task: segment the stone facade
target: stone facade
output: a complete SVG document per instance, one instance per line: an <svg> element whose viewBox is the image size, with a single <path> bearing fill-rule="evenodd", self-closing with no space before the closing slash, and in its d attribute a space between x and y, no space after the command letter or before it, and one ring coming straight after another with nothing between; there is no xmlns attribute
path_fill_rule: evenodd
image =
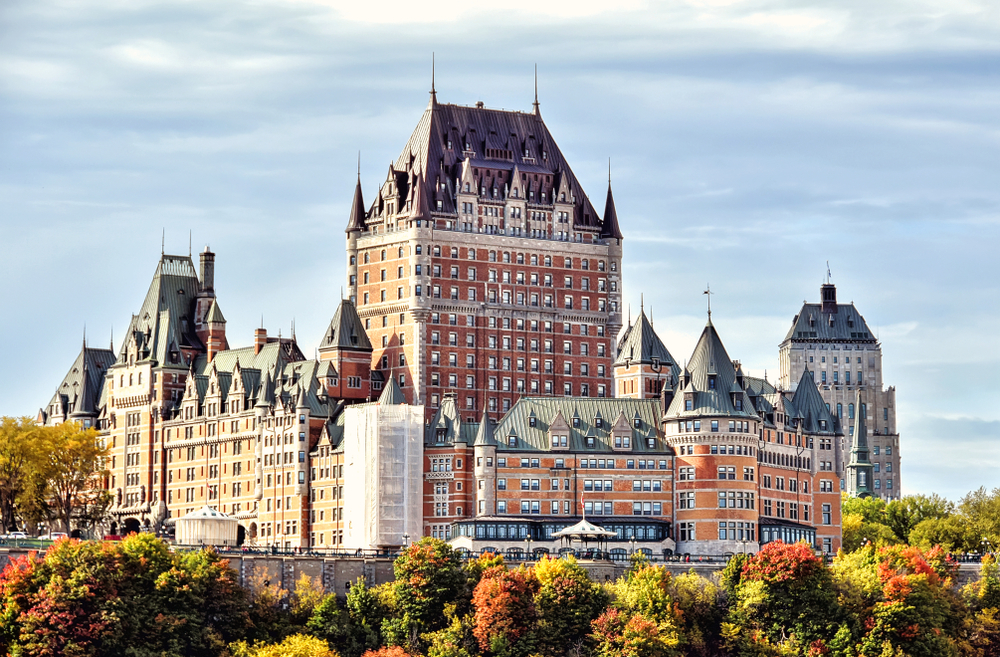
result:
<svg viewBox="0 0 1000 657"><path fill-rule="evenodd" d="M899 499L902 493L901 478L900 438L896 424L896 391L894 386L885 387L882 374L882 346L853 303L847 304L838 303L836 286L828 283L821 286L821 303L804 303L779 349L779 387L792 391L806 369L816 373L816 383L825 402L841 423L846 427L844 441L838 446L838 454L850 453L856 416L863 411L857 405L856 393L860 391L868 428L868 439L874 474L872 494L887 500ZM853 494L844 476L844 460L842 456L836 462L841 489Z"/></svg>

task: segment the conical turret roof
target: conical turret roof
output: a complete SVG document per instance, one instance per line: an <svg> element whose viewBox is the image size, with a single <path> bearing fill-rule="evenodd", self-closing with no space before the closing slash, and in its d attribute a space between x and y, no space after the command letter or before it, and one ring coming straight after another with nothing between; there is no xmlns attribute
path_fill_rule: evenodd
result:
<svg viewBox="0 0 1000 657"><path fill-rule="evenodd" d="M474 446L492 446L496 445L494 436L492 423L486 411L484 411L483 416L478 428L474 444Z"/></svg>
<svg viewBox="0 0 1000 657"><path fill-rule="evenodd" d="M363 230L365 226L365 209L359 173L357 181L348 223L345 232L349 233Z"/></svg>
<svg viewBox="0 0 1000 657"><path fill-rule="evenodd" d="M609 181L607 196L601 232L601 238L611 238L622 239L623 237L618 222L610 181Z"/></svg>
<svg viewBox="0 0 1000 657"><path fill-rule="evenodd" d="M379 398L378 402L383 405L394 405L405 404L406 400L404 394L396 382L395 377L390 375Z"/></svg>

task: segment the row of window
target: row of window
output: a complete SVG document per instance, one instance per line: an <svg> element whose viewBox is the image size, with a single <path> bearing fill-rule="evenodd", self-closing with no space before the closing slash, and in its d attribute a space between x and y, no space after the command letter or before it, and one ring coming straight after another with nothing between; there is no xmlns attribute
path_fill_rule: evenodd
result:
<svg viewBox="0 0 1000 657"><path fill-rule="evenodd" d="M526 259L525 253L516 252L512 253L507 251L499 252L492 250L487 253L488 262L496 262L522 264L529 262L534 266L553 267L553 260L551 255L546 255L541 257L537 254L532 254ZM459 247L452 247L444 249L438 244L428 249L428 253L436 257L450 257L458 260L460 252ZM473 248L464 249L467 260L477 260L477 250ZM365 264L370 264L374 250L367 250L362 252L362 259ZM580 258L580 268L584 270L591 270L591 260L586 258ZM597 271L606 271L606 262L603 260L595 260ZM573 268L572 258L566 256L563 260L563 267L567 269ZM401 258L405 257L405 250L403 246L398 246L396 252L396 257ZM423 246L418 244L414 246L414 255L423 255ZM389 253L384 247L379 253L381 261L386 261ZM352 266L357 264L355 255L351 255L349 261ZM611 271L617 271L617 261L611 261Z"/></svg>

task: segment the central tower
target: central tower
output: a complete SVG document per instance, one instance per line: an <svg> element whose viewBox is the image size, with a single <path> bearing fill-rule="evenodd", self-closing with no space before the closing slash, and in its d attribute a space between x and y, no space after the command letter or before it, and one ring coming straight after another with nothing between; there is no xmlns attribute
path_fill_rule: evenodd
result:
<svg viewBox="0 0 1000 657"><path fill-rule="evenodd" d="M521 395L613 396L611 364L615 339L621 326L621 273L622 237L609 184L603 218L597 213L542 120L536 100L532 113L486 109L481 102L472 107L438 103L432 90L430 101L410 138L366 211L359 177L347 229L348 290L373 346L373 368L385 378L393 377L410 403L424 404L430 417L447 394L454 394L461 417L475 423L486 413L505 413Z"/></svg>

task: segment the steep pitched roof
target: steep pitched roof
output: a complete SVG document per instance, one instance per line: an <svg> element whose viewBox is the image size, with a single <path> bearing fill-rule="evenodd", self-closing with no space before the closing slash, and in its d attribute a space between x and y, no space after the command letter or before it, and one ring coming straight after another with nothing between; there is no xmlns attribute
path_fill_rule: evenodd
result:
<svg viewBox="0 0 1000 657"><path fill-rule="evenodd" d="M403 211L409 202L411 212L419 211L414 201L441 204L440 213L457 214L454 181L462 176L463 164L469 164L483 173L475 182L480 191L485 187L488 198L505 197L514 171L525 178L513 182L539 192L546 191L546 202L551 204L555 193L561 188L570 190L565 201L574 205L574 224L579 227L602 228L602 222L539 114L471 107L430 102L399 156L390 168L385 182L366 215L368 221L381 217L388 201L393 200L397 211ZM498 182L495 173L505 171L503 185ZM415 194L415 186L420 186L420 194ZM541 202L540 192L534 202ZM492 194L495 185L498 197Z"/></svg>
<svg viewBox="0 0 1000 657"><path fill-rule="evenodd" d="M354 304L349 299L342 299L319 346L320 350L331 349L345 349L363 351L372 351L372 346Z"/></svg>
<svg viewBox="0 0 1000 657"><path fill-rule="evenodd" d="M638 319L628 330L620 344L614 366L623 365L629 362L634 363L653 364L654 358L667 369L663 370L677 377L680 373L680 369L675 360L660 339L642 310Z"/></svg>
<svg viewBox="0 0 1000 657"><path fill-rule="evenodd" d="M397 405L406 403L405 396L393 376L387 377L387 382L378 400L379 403L385 405Z"/></svg>
<svg viewBox="0 0 1000 657"><path fill-rule="evenodd" d="M804 303L800 311L793 319L792 325L783 340L789 340L814 342L835 341L840 342L877 343L876 338L863 317L853 304L828 303L827 310L835 308L836 312L826 312L822 303Z"/></svg>
<svg viewBox="0 0 1000 657"><path fill-rule="evenodd" d="M71 420L75 417L96 416L100 411L100 407L103 400L104 384L107 370L116 360L114 353L110 349L91 348L84 346L67 372L44 411L46 419L52 416L53 405L58 416L65 415ZM62 417L55 418L61 421Z"/></svg>
<svg viewBox="0 0 1000 657"><path fill-rule="evenodd" d="M130 349L134 343L140 360L152 359L162 364L169 364L169 353L182 347L203 348L195 332L195 303L199 288L199 281L196 269L190 257L184 256L162 255L139 313L133 316L119 355L120 362L124 362Z"/></svg>
<svg viewBox="0 0 1000 657"><path fill-rule="evenodd" d="M475 439L474 446L492 446L496 445L493 430L493 424L485 410L482 419L479 424Z"/></svg>
<svg viewBox="0 0 1000 657"><path fill-rule="evenodd" d="M355 190L351 209L347 226L345 232L349 233L355 231L360 231L364 229L364 224L365 211L361 183L359 174Z"/></svg>
<svg viewBox="0 0 1000 657"><path fill-rule="evenodd" d="M204 321L207 323L227 323L223 315L216 299L213 299Z"/></svg>
<svg viewBox="0 0 1000 657"><path fill-rule="evenodd" d="M685 370L680 393L674 397L665 416L674 417L692 417L706 415L742 417L758 417L749 397L738 384L736 370L713 324L709 320L694 350ZM688 392L693 394L692 410L685 410ZM742 409L737 409L734 403L737 399L741 401Z"/></svg>
<svg viewBox="0 0 1000 657"><path fill-rule="evenodd" d="M813 372L807 369L803 373L795 392L790 395L786 395L786 413L800 420L803 431L809 433L835 433L837 424L816 386Z"/></svg>
<svg viewBox="0 0 1000 657"><path fill-rule="evenodd" d="M613 198L611 185L609 181L606 203L600 237L622 239L623 237L618 222L615 206Z"/></svg>

